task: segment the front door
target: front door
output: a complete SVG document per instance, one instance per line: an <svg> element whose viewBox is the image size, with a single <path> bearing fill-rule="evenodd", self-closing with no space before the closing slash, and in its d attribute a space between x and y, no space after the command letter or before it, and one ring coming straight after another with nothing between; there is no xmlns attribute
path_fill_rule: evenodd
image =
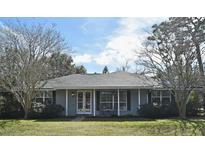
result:
<svg viewBox="0 0 205 154"><path fill-rule="evenodd" d="M77 114L91 114L92 100L92 96L91 91L78 91L77 94Z"/></svg>

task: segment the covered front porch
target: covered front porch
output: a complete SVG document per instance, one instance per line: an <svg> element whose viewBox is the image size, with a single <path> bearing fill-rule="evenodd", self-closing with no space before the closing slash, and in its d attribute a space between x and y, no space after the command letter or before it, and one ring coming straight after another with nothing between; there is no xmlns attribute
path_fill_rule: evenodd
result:
<svg viewBox="0 0 205 154"><path fill-rule="evenodd" d="M66 90L65 91L65 114L66 116L75 115L82 115L103 116L107 116L116 115L118 116L130 114L128 115L135 115L137 114L137 110L140 106L142 104L148 103L148 90L146 89L90 89L72 90L68 89ZM58 103L58 96L56 99L56 103ZM58 91L57 94L58 95Z"/></svg>

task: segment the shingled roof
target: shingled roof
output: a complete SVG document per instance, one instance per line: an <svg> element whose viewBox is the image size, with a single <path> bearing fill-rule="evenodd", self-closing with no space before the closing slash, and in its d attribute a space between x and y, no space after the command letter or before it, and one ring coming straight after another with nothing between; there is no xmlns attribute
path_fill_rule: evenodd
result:
<svg viewBox="0 0 205 154"><path fill-rule="evenodd" d="M124 89L145 88L143 89L149 88L160 87L160 84L152 78L137 74L133 73L121 72L113 72L115 73L101 74L74 74L57 78L49 80L48 81L43 88L50 89L116 89L116 88L120 89Z"/></svg>

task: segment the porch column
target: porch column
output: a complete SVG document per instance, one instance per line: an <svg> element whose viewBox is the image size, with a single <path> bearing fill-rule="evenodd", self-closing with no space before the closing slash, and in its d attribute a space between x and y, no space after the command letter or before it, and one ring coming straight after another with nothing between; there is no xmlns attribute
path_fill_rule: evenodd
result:
<svg viewBox="0 0 205 154"><path fill-rule="evenodd" d="M162 91L160 89L160 103L162 103Z"/></svg>
<svg viewBox="0 0 205 154"><path fill-rule="evenodd" d="M140 95L140 89L138 89L138 101L139 107L140 109L141 101L141 95L140 97L141 93Z"/></svg>
<svg viewBox="0 0 205 154"><path fill-rule="evenodd" d="M94 88L93 93L93 115L96 116L96 112L95 114L96 110L96 98L95 97L96 93Z"/></svg>
<svg viewBox="0 0 205 154"><path fill-rule="evenodd" d="M118 116L120 116L120 99L119 92L119 88L118 90Z"/></svg>
<svg viewBox="0 0 205 154"><path fill-rule="evenodd" d="M45 91L43 91L43 102L45 102Z"/></svg>
<svg viewBox="0 0 205 154"><path fill-rule="evenodd" d="M68 90L66 88L66 116L68 116Z"/></svg>

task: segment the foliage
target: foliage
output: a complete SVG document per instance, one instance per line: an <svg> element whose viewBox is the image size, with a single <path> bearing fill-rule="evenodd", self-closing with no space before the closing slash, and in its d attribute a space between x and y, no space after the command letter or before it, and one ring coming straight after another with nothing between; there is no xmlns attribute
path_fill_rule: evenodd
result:
<svg viewBox="0 0 205 154"><path fill-rule="evenodd" d="M67 51L67 46L65 42L60 33L56 30L54 26L34 25L25 25L19 22L18 24L9 24L0 26L0 84L6 91L10 92L15 96L17 100L21 105L24 110L25 114L24 118L26 119L31 111L32 105L32 100L34 97L36 92L36 88L41 88L46 82L45 80L48 74L48 63L46 59L49 55L55 52ZM44 80L45 82L41 82Z"/></svg>
<svg viewBox="0 0 205 154"><path fill-rule="evenodd" d="M102 72L104 74L109 73L108 67L106 66L105 66Z"/></svg>
<svg viewBox="0 0 205 154"><path fill-rule="evenodd" d="M169 18L169 20L170 24L175 25L173 26L177 28L174 30L167 29L171 35L176 35L176 39L182 43L187 42L188 39L188 41L190 46L192 46L192 48L187 52L193 52L195 53L201 78L200 79L199 83L202 88L199 94L203 98L202 100L204 104L205 102L205 84L204 67L203 62L204 64L204 60L202 56L204 54L205 50L204 51L205 39L205 18L203 17L171 17L173 18Z"/></svg>
<svg viewBox="0 0 205 154"><path fill-rule="evenodd" d="M171 89L175 98L176 103L179 111L179 116L184 119L186 115L186 106L188 102L190 95L192 91L198 84L200 80L199 69L197 63L197 59L195 51L191 41L184 36L183 30L177 23L175 24L170 20L162 22L158 25L154 25L152 34L147 38L141 60L138 62L146 68L146 72L156 76L154 77L165 87Z"/></svg>
<svg viewBox="0 0 205 154"><path fill-rule="evenodd" d="M52 54L47 58L49 67L48 78L54 78L68 75L73 74L85 74L86 72L86 70L84 66L83 65L79 66L75 66L77 65L73 64L73 60L72 57L65 53L63 53L57 52Z"/></svg>
<svg viewBox="0 0 205 154"><path fill-rule="evenodd" d="M171 117L175 117L179 114L178 113L177 107L175 103L167 104L169 105L164 105L156 106L150 103L148 104L141 105L140 109L139 110L139 115L143 117L150 118L160 118Z"/></svg>
<svg viewBox="0 0 205 154"><path fill-rule="evenodd" d="M203 114L204 110L204 106L203 104L199 102L199 93L197 92L192 92L191 96L190 97L189 101L187 105L187 116L201 116Z"/></svg>
<svg viewBox="0 0 205 154"><path fill-rule="evenodd" d="M35 102L34 104L33 102L33 112L41 114L39 113L43 113L43 111L46 106L45 104L39 102Z"/></svg>
<svg viewBox="0 0 205 154"><path fill-rule="evenodd" d="M75 66L75 74L86 74L87 71L86 68L82 65L78 66Z"/></svg>
<svg viewBox="0 0 205 154"><path fill-rule="evenodd" d="M40 103L35 103L33 107L33 110L31 114L30 118L55 118L61 116L61 114L64 109L61 105L53 104L45 104L47 105Z"/></svg>
<svg viewBox="0 0 205 154"><path fill-rule="evenodd" d="M64 109L61 105L51 104L50 105L46 105L44 109L43 110L42 114L45 119L45 117L48 118L52 118L59 117Z"/></svg>
<svg viewBox="0 0 205 154"><path fill-rule="evenodd" d="M5 106L5 98L2 96L0 96L0 113L1 115L4 110Z"/></svg>
<svg viewBox="0 0 205 154"><path fill-rule="evenodd" d="M22 108L20 104L11 93L5 92L3 93L1 93L0 100L0 118L18 118L22 117L24 113Z"/></svg>

